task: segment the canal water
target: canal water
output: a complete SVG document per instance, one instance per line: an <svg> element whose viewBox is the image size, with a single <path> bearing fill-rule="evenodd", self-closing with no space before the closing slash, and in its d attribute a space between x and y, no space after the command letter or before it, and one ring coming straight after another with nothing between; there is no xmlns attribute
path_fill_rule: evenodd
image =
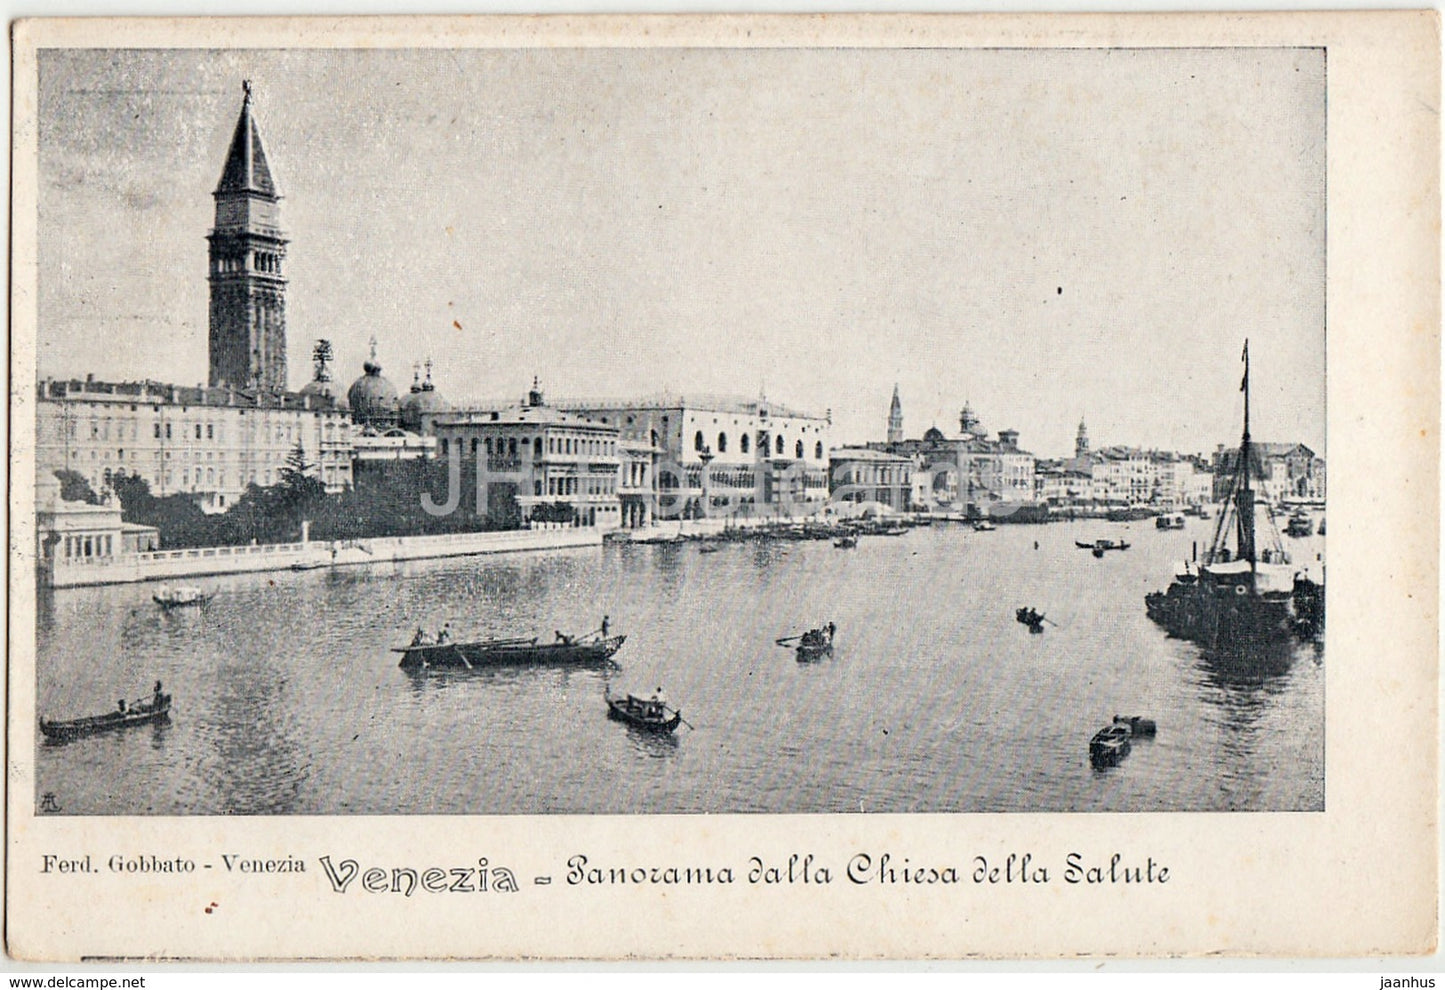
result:
<svg viewBox="0 0 1445 990"><path fill-rule="evenodd" d="M1184 532L1094 521L1000 527L991 533L940 524L898 537L866 537L851 551L823 542L744 542L701 555L696 544L637 545L203 579L216 596L207 609L163 612L151 602L152 585L62 590L42 596L38 618L38 710L51 718L90 714L147 694L157 678L175 698L171 721L57 744L36 740L37 801L68 814L406 814L1321 810L1324 806L1324 653L1306 643L1264 675L1210 659L1188 642L1168 639L1145 615L1144 594L1164 588L1213 524L1193 519ZM605 613L628 639L611 668L523 668L421 673L402 671L391 648L449 621L458 638L589 632ZM690 724L669 737L650 736L606 718L603 690L665 691ZM1159 727L1114 768L1091 768L1087 742L1115 713L1148 715ZM830 621L838 625L836 653L815 663L800 663L774 640ZM1323 537L1289 541L1295 561L1319 574ZM1097 559L1074 544L1099 538L1126 539L1132 548ZM1023 604L1047 613L1046 632L1033 636L1014 617Z"/></svg>

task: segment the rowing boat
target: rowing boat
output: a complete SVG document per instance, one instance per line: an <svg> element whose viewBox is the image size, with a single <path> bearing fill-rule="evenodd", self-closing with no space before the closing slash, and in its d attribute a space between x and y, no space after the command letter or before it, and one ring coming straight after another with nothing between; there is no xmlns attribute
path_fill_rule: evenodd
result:
<svg viewBox="0 0 1445 990"><path fill-rule="evenodd" d="M41 717L40 724L41 731L48 739L63 740L145 723L162 721L168 718L172 696L168 694L157 694L150 700L134 703L129 707L94 716L90 716L67 720L49 720Z"/></svg>

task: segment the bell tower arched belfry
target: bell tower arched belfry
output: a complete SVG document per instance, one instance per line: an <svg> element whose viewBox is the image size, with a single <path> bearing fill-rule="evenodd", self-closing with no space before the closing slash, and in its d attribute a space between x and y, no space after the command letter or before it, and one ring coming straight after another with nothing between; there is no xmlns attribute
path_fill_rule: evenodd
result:
<svg viewBox="0 0 1445 990"><path fill-rule="evenodd" d="M243 85L245 95L220 181L213 194L215 201L215 224L209 235L210 318L209 323L209 384L283 392L287 386L285 288L283 265L288 242L280 226L278 193L252 111L251 85L248 79Z"/></svg>

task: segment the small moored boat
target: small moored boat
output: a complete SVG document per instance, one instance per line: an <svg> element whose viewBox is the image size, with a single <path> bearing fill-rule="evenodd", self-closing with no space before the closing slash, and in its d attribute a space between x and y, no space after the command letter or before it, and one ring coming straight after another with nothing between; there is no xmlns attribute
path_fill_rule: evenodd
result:
<svg viewBox="0 0 1445 990"><path fill-rule="evenodd" d="M858 537L853 535L846 535L834 541L835 548L844 549L856 548L858 545Z"/></svg>
<svg viewBox="0 0 1445 990"><path fill-rule="evenodd" d="M161 721L168 718L172 696L162 692L158 681L152 697L132 702L128 705L122 700L117 710L98 715L66 720L40 719L40 730L50 740L64 740L145 723Z"/></svg>
<svg viewBox="0 0 1445 990"><path fill-rule="evenodd" d="M607 703L609 717L647 731L662 733L672 733L682 722L681 709L671 709L661 697L660 692L649 699L630 694L620 697L613 697L610 692L610 687L605 687L604 696Z"/></svg>
<svg viewBox="0 0 1445 990"><path fill-rule="evenodd" d="M1127 724L1114 723L1104 727L1091 738L1089 745L1089 753L1091 761L1095 766L1106 766L1115 764L1129 753L1131 746L1131 731Z"/></svg>
<svg viewBox="0 0 1445 990"><path fill-rule="evenodd" d="M199 588L192 586L170 586L162 585L153 594L153 600L164 609L192 606L206 606L215 594L206 594Z"/></svg>
<svg viewBox="0 0 1445 990"><path fill-rule="evenodd" d="M1132 737L1154 736L1157 730L1156 723L1151 719L1141 716L1125 716L1115 715L1112 722L1117 726L1122 725L1128 729Z"/></svg>
<svg viewBox="0 0 1445 990"><path fill-rule="evenodd" d="M1307 537L1314 534L1314 526L1312 518L1308 513L1302 511L1291 514L1286 525L1286 534L1292 537Z"/></svg>
<svg viewBox="0 0 1445 990"><path fill-rule="evenodd" d="M1171 513L1156 517L1156 528L1160 530L1181 530L1185 528L1186 522L1185 517L1183 513Z"/></svg>

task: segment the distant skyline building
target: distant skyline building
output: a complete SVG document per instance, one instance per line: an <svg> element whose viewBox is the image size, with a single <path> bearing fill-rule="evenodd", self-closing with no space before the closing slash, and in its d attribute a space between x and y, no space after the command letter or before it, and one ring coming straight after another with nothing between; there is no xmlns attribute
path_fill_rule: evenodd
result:
<svg viewBox="0 0 1445 990"><path fill-rule="evenodd" d="M901 443L904 438L904 426L899 387L895 382L889 413L887 435L887 442L891 444Z"/></svg>
<svg viewBox="0 0 1445 990"><path fill-rule="evenodd" d="M215 225L208 235L210 299L209 322L209 385L279 392L287 389L287 375L284 259L288 242L280 226L278 192L252 110L250 80L243 82L244 98L221 177L215 191Z"/></svg>

